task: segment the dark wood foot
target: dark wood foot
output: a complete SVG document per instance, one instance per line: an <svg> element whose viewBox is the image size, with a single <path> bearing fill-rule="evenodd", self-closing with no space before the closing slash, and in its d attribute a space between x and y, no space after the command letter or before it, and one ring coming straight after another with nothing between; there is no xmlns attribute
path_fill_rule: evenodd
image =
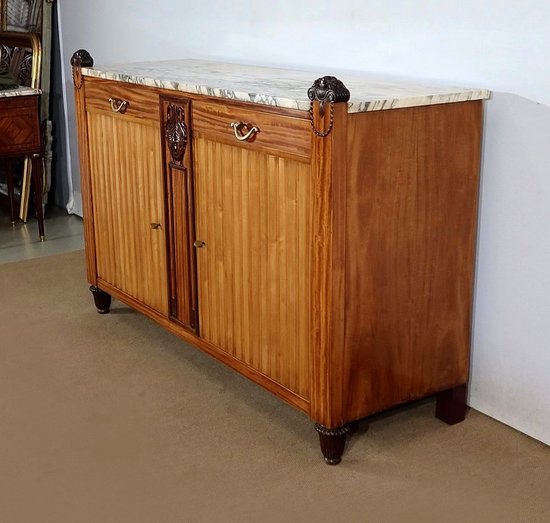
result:
<svg viewBox="0 0 550 523"><path fill-rule="evenodd" d="M89 289L92 293L94 298L95 305L99 314L105 314L109 313L111 302L111 296L107 293L92 285Z"/></svg>
<svg viewBox="0 0 550 523"><path fill-rule="evenodd" d="M351 429L351 425L345 425L342 427L331 429L327 428L317 422L314 427L319 435L321 449L326 463L332 465L340 463L346 442L346 438Z"/></svg>
<svg viewBox="0 0 550 523"><path fill-rule="evenodd" d="M453 425L463 421L465 419L466 409L466 401L467 385L462 385L441 392L436 395L436 417L441 420L450 425Z"/></svg>

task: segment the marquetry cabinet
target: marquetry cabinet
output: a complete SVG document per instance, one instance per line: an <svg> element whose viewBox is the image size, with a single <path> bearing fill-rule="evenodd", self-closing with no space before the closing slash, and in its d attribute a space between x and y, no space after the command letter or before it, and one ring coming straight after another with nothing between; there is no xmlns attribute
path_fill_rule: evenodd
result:
<svg viewBox="0 0 550 523"><path fill-rule="evenodd" d="M93 69L93 60L84 50L72 56L75 86L85 217L87 273L98 311L107 313L112 295L308 414L314 420L326 462L339 463L352 422L399 404L435 393L437 416L451 425L465 418L482 114L481 100L489 93L477 90L411 92L410 98L378 96L354 100L345 85L334 77L322 77L298 96L290 79L264 78L264 95L258 80L270 70L234 69L237 84L230 84L228 66L188 61L174 62L171 81L151 77L152 64Z"/></svg>

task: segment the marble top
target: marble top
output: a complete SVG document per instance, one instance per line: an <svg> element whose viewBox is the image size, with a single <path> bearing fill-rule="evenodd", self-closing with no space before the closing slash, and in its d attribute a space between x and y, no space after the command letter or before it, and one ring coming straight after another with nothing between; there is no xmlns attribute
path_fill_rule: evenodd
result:
<svg viewBox="0 0 550 523"><path fill-rule="evenodd" d="M320 73L196 60L172 60L99 66L81 69L84 75L186 92L293 109L308 110L310 105L306 92L317 77L334 74L330 69ZM348 103L348 112L360 112L476 100L489 98L490 90L447 86L433 86L383 79L362 74L338 72L336 75L350 91L351 97Z"/></svg>
<svg viewBox="0 0 550 523"><path fill-rule="evenodd" d="M40 94L42 93L39 89L35 89L28 87L22 86L16 87L18 88L4 90L0 90L0 98L4 98L22 96L26 96Z"/></svg>

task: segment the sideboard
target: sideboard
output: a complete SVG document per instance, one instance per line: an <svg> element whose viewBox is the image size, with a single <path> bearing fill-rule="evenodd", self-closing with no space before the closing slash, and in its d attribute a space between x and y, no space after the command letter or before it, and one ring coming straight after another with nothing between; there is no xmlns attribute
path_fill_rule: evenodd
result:
<svg viewBox="0 0 550 523"><path fill-rule="evenodd" d="M88 279L98 312L107 314L113 296L309 415L315 423L326 463L338 464L354 421L399 404L436 394L436 416L451 425L465 419L482 124L482 100L490 95L486 90L411 85L353 76L338 79L329 75L316 80L311 73L187 60L94 67L90 54L80 49L72 57L80 151Z"/></svg>

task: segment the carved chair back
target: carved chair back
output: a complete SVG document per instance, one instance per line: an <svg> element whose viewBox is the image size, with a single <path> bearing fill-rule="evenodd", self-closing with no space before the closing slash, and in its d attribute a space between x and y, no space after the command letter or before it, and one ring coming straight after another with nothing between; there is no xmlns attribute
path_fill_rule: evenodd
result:
<svg viewBox="0 0 550 523"><path fill-rule="evenodd" d="M37 34L20 32L4 31L0 33L0 70L6 70L10 72L17 81L19 85L35 88L39 88L40 82L41 60L41 46L40 39Z"/></svg>
<svg viewBox="0 0 550 523"><path fill-rule="evenodd" d="M42 14L43 0L0 0L0 30L4 31L8 30L10 31L41 32L42 28Z"/></svg>

